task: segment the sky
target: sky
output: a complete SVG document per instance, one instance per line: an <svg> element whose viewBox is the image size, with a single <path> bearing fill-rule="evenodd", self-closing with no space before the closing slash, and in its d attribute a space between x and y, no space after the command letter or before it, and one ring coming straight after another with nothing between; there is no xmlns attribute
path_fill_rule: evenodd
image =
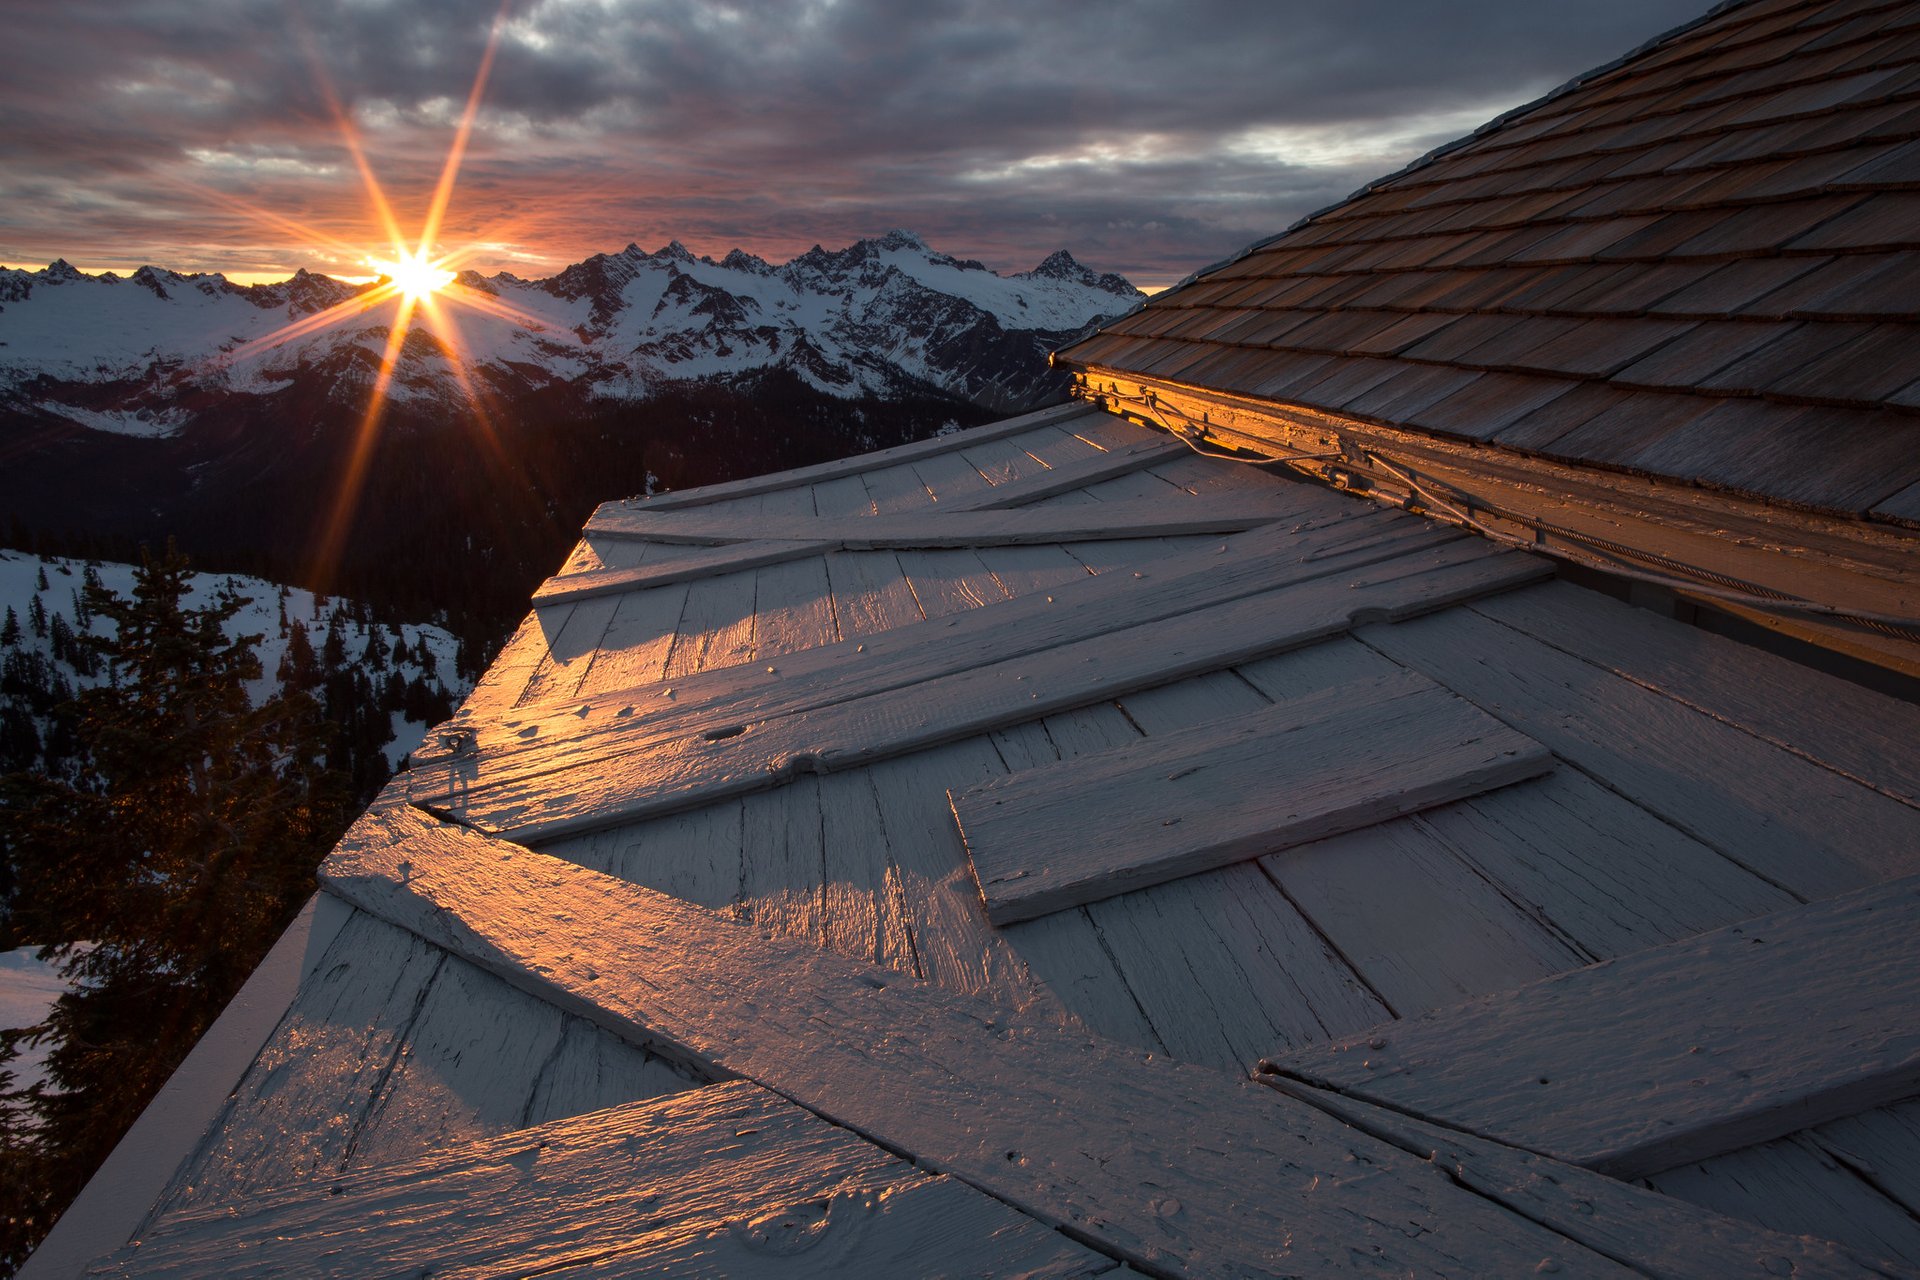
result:
<svg viewBox="0 0 1920 1280"><path fill-rule="evenodd" d="M1711 0L760 0L703 4L632 0L360 0L10 0L0 103L0 263L38 267L60 257L84 269L220 270L237 279L278 278L297 268L367 277L369 256L390 257L347 140L355 137L407 237L416 238L491 36L495 54L434 253L461 251L464 265L534 278L632 241L653 250L673 240L717 258L736 246L774 261L903 227L940 250L1005 271L1030 269L1055 248L1149 288L1165 286L1703 11Z"/></svg>

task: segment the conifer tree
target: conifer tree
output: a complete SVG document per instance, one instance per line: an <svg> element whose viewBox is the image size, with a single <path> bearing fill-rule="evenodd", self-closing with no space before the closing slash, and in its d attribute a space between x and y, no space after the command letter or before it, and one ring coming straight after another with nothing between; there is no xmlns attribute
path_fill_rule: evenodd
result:
<svg viewBox="0 0 1920 1280"><path fill-rule="evenodd" d="M15 610L9 605L5 610L4 622L0 622L0 647L11 648L17 646L21 638L21 628Z"/></svg>
<svg viewBox="0 0 1920 1280"><path fill-rule="evenodd" d="M311 696L297 692L251 707L244 682L258 674L257 636L228 637L223 629L244 603L230 594L199 610L185 604L188 564L170 545L164 557L144 557L129 600L90 588L88 606L115 624L109 636L87 639L119 679L79 694L77 729L86 764L76 785L26 774L9 777L0 804L0 868L12 877L11 942L39 944L74 987L27 1037L50 1043L49 1087L15 1088L5 1069L22 1036L6 1036L0 1056L0 1272L18 1264L252 970L312 889L314 867L347 818L345 787L318 763L320 722Z"/></svg>

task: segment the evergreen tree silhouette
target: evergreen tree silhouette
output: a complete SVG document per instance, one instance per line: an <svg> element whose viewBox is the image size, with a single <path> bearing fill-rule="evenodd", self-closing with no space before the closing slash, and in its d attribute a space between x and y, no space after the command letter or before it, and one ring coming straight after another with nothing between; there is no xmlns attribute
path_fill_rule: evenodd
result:
<svg viewBox="0 0 1920 1280"><path fill-rule="evenodd" d="M170 544L163 557L144 556L129 600L89 586L88 607L114 623L112 636L76 638L95 650L118 680L79 694L75 706L84 768L75 784L33 775L10 775L0 796L0 883L11 895L7 945L39 944L73 986L41 1024L0 1042L0 1272L15 1268L236 991L312 890L314 868L349 816L343 781L322 767L319 708L298 689L251 707L244 682L259 675L255 635L228 637L223 628L246 602L229 591L202 609L187 605L188 563ZM47 1041L50 1084L19 1088L7 1067L22 1041Z"/></svg>

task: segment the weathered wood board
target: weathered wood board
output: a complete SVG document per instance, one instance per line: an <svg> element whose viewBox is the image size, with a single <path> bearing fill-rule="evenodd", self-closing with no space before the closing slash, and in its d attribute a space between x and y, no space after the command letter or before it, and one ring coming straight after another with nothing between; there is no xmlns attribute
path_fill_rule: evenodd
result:
<svg viewBox="0 0 1920 1280"><path fill-rule="evenodd" d="M931 1176L753 1084L728 1083L527 1129L318 1182L289 1186L203 1212L174 1214L93 1274L101 1276L265 1276L693 1274L781 1277L900 1274L933 1263L962 1273L1076 1278L1108 1272L1118 1264L950 1178Z"/></svg>
<svg viewBox="0 0 1920 1280"><path fill-rule="evenodd" d="M1642 1176L1771 1139L1920 1093L1920 876L1791 909L1565 974L1514 991L1386 1027L1343 1043L1290 1055L1273 1063L1278 1077L1332 1089L1620 1177Z"/></svg>
<svg viewBox="0 0 1920 1280"><path fill-rule="evenodd" d="M621 514L587 525L586 536L694 546L717 546L765 541L830 542L844 549L915 548L1017 545L1240 531L1293 516L1297 504L1240 495L1220 502L1123 501L1081 506L1045 506L987 510L969 502L996 491L985 489L911 513L857 516L747 516L693 512Z"/></svg>
<svg viewBox="0 0 1920 1280"><path fill-rule="evenodd" d="M1361 629L1358 637L1387 656L1438 681L1551 748L1564 763L1577 767L1740 865L1804 899L1820 898L1920 870L1920 810L1693 707L1564 652L1471 610L1455 610L1399 626Z"/></svg>
<svg viewBox="0 0 1920 1280"><path fill-rule="evenodd" d="M1531 580L1546 569L1537 559L1457 543L1429 556L1409 557L1337 578L1324 578L969 669L953 670L939 652L927 656L934 669L906 685L821 703L786 703L733 723L697 729L656 724L650 741L588 730L576 739L557 735L497 773L476 755L453 788L442 790L447 770L416 770L416 801L490 832L540 839L691 807L779 784L801 772L823 773L864 765L1077 706L1304 645L1367 622L1410 616Z"/></svg>
<svg viewBox="0 0 1920 1280"><path fill-rule="evenodd" d="M1494 619L1842 773L1914 804L1920 802L1920 708L1786 658L1619 602L1566 582L1551 582L1478 610Z"/></svg>
<svg viewBox="0 0 1920 1280"><path fill-rule="evenodd" d="M696 507L858 476L862 472L945 453L964 450L987 442L1018 436L1045 427L1100 413L1099 409L1084 403L1072 402L1024 415L867 454L833 460L813 466L677 491L649 498L620 500L603 504L597 514L623 510L663 511Z"/></svg>
<svg viewBox="0 0 1920 1280"><path fill-rule="evenodd" d="M1811 1232L1760 1229L1751 1218L1731 1215L1491 1141L1421 1121L1360 1100L1295 1085L1288 1092L1360 1130L1432 1162L1466 1187L1651 1277L1908 1275L1871 1250L1861 1250Z"/></svg>
<svg viewBox="0 0 1920 1280"><path fill-rule="evenodd" d="M630 568L606 568L548 578L534 593L533 602L537 608L691 581L768 566L819 555L838 548L833 541L780 540L776 541L735 541L695 549L681 556Z"/></svg>
<svg viewBox="0 0 1920 1280"><path fill-rule="evenodd" d="M651 733L656 725L711 715L706 725L767 712L782 703L810 706L914 683L932 673L948 672L1033 652L1266 590L1388 562L1413 561L1417 553L1487 555L1487 544L1396 513L1374 512L1372 517L1252 531L1144 569L1065 583L1054 591L913 626L921 612L895 552L842 552L827 556L828 569L845 640L792 655L778 664L755 664L656 687L611 688L588 699L481 717L458 717L433 735L413 759L414 782L430 782L436 766L478 754L497 766L511 755L544 752L549 741L602 731L621 736ZM642 594L624 599L609 629L609 642L631 604L653 598Z"/></svg>
<svg viewBox="0 0 1920 1280"><path fill-rule="evenodd" d="M1920 1267L1920 1220L1877 1188L1875 1180L1844 1164L1805 1135L1795 1135L1656 1174L1647 1180L1657 1191L1730 1217L1756 1222L1773 1230L1843 1242L1865 1254Z"/></svg>
<svg viewBox="0 0 1920 1280"><path fill-rule="evenodd" d="M989 919L1004 925L1241 861L1537 776L1552 767L1550 752L1423 677L1399 673L1347 688L1292 700L1096 756L987 782L951 796Z"/></svg>
<svg viewBox="0 0 1920 1280"><path fill-rule="evenodd" d="M1616 1262L1474 1190L1467 1190L1427 1160L1231 1076L1140 1055L1010 1010L902 980L561 861L436 822L389 798L363 817L322 870L328 889L648 1047L759 1083L848 1128L1156 1275L1316 1274L1338 1272L1631 1274ZM1697 1251L1700 1214L1644 1217L1641 1254ZM1777 1237L1714 1222L1728 1270L1753 1270L1776 1256ZM1832 1257L1802 1244L1785 1256ZM1563 1176L1559 1165L1542 1161L1539 1177ZM1605 1198L1597 1181L1581 1189Z"/></svg>
<svg viewBox="0 0 1920 1280"><path fill-rule="evenodd" d="M680 709L720 684L754 691L844 669L852 651L862 655L861 666L925 668L925 647L936 640L947 651L969 651L983 633L1016 635L1016 641L996 640L1000 652L1030 632L1039 648L1061 635L1059 602L1083 620L1072 636L1159 618L1193 603L1224 599L1456 543L1487 549L1479 539L1391 510L1345 509L1340 514L1213 539L1144 567L1123 559L1128 572L1064 583L1045 598L998 608L988 618L965 618L905 635L878 635L923 617L895 551L836 551L825 558L846 645L797 654L763 677L745 669L726 679L703 679L675 688ZM617 687L589 674L589 682L606 692L585 703L557 699L541 712L527 707L500 721L498 704L488 704L488 716L461 716L458 722L478 731L480 748L496 748L500 739L517 739L544 714L554 723L601 719L624 704L622 690L634 697L658 695L639 680ZM666 590L632 594L621 600L604 642L626 641L622 620L643 603L689 599L696 582ZM448 752L430 745L415 756L415 768ZM1181 545L1191 539L1152 539L1143 545ZM1091 543L1136 548L1143 543ZM681 610L670 610L675 625Z"/></svg>

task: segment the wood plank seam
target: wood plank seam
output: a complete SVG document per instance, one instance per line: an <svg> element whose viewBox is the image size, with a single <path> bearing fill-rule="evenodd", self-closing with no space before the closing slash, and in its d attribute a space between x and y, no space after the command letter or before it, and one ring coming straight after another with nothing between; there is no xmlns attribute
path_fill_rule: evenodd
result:
<svg viewBox="0 0 1920 1280"><path fill-rule="evenodd" d="M956 451L982 443L1011 437L1102 410L1082 402L1070 402L1028 414L851 458L840 459L788 471L667 493L650 498L616 500L602 505L602 509L670 510L709 505L737 498L752 497L892 465L915 458Z"/></svg>
<svg viewBox="0 0 1920 1280"><path fill-rule="evenodd" d="M1673 815L1648 808L1635 797L1602 774L1562 755L1557 755L1558 767L1577 771L1596 785L1648 812L1657 819L1691 839L1708 847L1742 870L1802 903L1810 900L1807 895L1744 860L1711 832L1697 829ZM1452 690L1489 714L1518 729L1511 718L1502 715L1498 707L1486 704L1457 689ZM1388 661L1399 662L1394 656L1370 642L1363 628L1351 632L1354 638Z"/></svg>
<svg viewBox="0 0 1920 1280"><path fill-rule="evenodd" d="M1920 877L1908 877L1642 951L1262 1064L1274 1086L1327 1089L1623 1179L1655 1174L1912 1096L1920 1086L1920 884ZM1778 1026L1793 1026L1794 1036L1779 1039L1763 1033Z"/></svg>
<svg viewBox="0 0 1920 1280"><path fill-rule="evenodd" d="M1030 597L944 621L944 632L899 625L788 657L777 684L846 667L851 653L864 653L864 667L920 650L937 633L944 648L989 632L1032 631L1038 638L1008 651L1047 647L1061 608L1084 614L1091 608L1127 602L1122 621L1145 621L1190 607L1195 592L1217 600L1262 590L1281 582L1294 582L1362 568L1410 555L1417 550L1473 545L1490 555L1493 550L1458 533L1383 511L1363 511L1250 531L1210 549L1183 553L1124 577L1101 575L1063 585L1042 598ZM596 694L584 711L600 710L647 695L649 682ZM457 718L455 724L483 729L499 720L518 727L544 711L531 705L515 714ZM756 683L738 669L731 676L692 680L689 685ZM545 713L574 715L584 710L571 698L547 704ZM415 756L416 767L448 752L430 746ZM693 687L681 687L678 696L684 709ZM905 578L894 555L895 572Z"/></svg>
<svg viewBox="0 0 1920 1280"><path fill-rule="evenodd" d="M487 776L457 763L444 786L428 781L429 771L416 770L411 785L420 803L459 813L496 834L514 833L524 839L550 838L783 784L798 772L833 772L984 732L994 728L1309 644L1357 625L1410 616L1532 579L1547 569L1538 561L1497 552L1450 564L1390 566L1364 590L1322 578L1306 596L1287 590L1250 597L1108 635L1056 646L1037 657L1016 657L950 673L898 690L868 693L831 704L763 710L751 723L683 735L669 733L651 755L635 757L639 743L603 737L585 753L535 755L530 773ZM661 768L666 750L675 758L671 785L616 780L609 750L626 759L626 772ZM586 782L549 792L539 781L560 771L587 774ZM911 713L914 705L946 706L940 718ZM1286 625L1272 625L1275 605L1285 608ZM1131 657L1124 664L1110 660L1114 645Z"/></svg>
<svg viewBox="0 0 1920 1280"><path fill-rule="evenodd" d="M989 920L999 926L1272 853L1538 776L1553 765L1546 749L1423 677L1407 673L1271 704L1259 710L949 792L949 804L962 834Z"/></svg>
<svg viewBox="0 0 1920 1280"><path fill-rule="evenodd" d="M772 939L676 900L516 847L431 823L391 797L363 820L322 870L329 890L641 1045L751 1080L936 1172L948 1173L1155 1276L1317 1272L1347 1259L1394 1271L1512 1271L1545 1259L1580 1273L1618 1274L1577 1237L1595 1235L1592 1224L1532 1218L1441 1176L1425 1160L1327 1119L1317 1108L1269 1110L1255 1103L1246 1079L1139 1057L1136 1052L827 956L805 942ZM1642 1255L1696 1254L1692 1265L1633 1270L1693 1274L1758 1271L1783 1248L1811 1271L1852 1275L1860 1270L1819 1242L1794 1241L1697 1211L1669 1210L1667 1223L1638 1240ZM1619 1222L1621 1198L1600 1180L1579 1184L1599 1222ZM1560 1214L1581 1213L1550 1190L1579 1173L1547 1162L1533 1167ZM991 1088L964 1069L979 1048L996 1064ZM1704 1225L1720 1263L1711 1273L1696 1258ZM1365 1176L1337 1171L1344 1151ZM1636 1210L1647 1194L1621 1188ZM898 1106L901 1086L921 1105ZM1079 1100L1063 1115L1063 1089ZM579 918L601 926L582 934Z"/></svg>
<svg viewBox="0 0 1920 1280"><path fill-rule="evenodd" d="M1469 605L1476 614L1596 668L1602 670L1717 721L1771 746L1790 753L1859 785L1866 787L1912 808L1920 808L1913 797L1894 791L1874 779L1840 766L1793 743L1761 731L1742 721L1723 714L1710 707L1643 678L1623 666L1597 661L1588 655L1517 626L1509 619Z"/></svg>

